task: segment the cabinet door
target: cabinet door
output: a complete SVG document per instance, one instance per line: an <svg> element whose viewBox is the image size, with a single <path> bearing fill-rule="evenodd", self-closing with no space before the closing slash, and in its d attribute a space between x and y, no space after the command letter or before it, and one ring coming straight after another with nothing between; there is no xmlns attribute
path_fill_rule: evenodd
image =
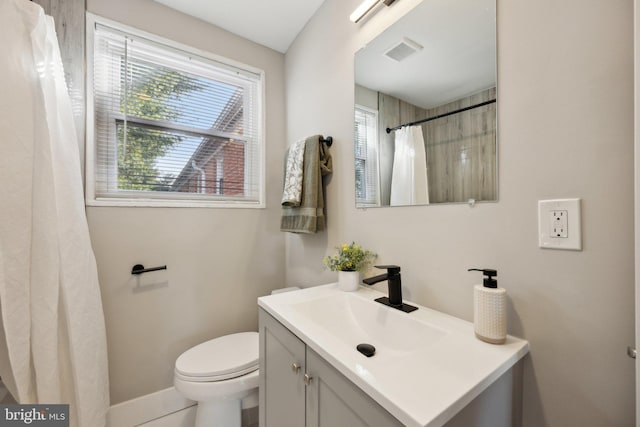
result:
<svg viewBox="0 0 640 427"><path fill-rule="evenodd" d="M259 315L260 351L259 423L261 427L301 427L305 425L305 388L303 377L305 370L305 344L286 328L260 308Z"/></svg>
<svg viewBox="0 0 640 427"><path fill-rule="evenodd" d="M307 390L307 408L306 427L394 427L404 425L340 373L311 349L307 347L307 368L306 372L308 385Z"/></svg>

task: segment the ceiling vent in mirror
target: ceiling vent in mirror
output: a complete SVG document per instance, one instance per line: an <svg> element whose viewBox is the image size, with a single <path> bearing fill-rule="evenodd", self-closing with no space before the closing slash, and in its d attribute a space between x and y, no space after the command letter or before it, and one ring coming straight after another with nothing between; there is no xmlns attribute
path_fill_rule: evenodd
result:
<svg viewBox="0 0 640 427"><path fill-rule="evenodd" d="M423 49L423 46L405 37L403 37L400 41L384 52L385 56L393 60L398 62L402 61L411 55L418 51Z"/></svg>

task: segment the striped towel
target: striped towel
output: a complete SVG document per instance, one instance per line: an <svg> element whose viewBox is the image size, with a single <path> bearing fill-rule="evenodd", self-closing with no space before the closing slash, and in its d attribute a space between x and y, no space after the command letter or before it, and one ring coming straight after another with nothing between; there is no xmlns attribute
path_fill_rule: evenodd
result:
<svg viewBox="0 0 640 427"><path fill-rule="evenodd" d="M288 206L293 207L300 206L302 196L303 172L305 145L305 139L294 143L287 151L285 163L285 177L282 201L282 206Z"/></svg>

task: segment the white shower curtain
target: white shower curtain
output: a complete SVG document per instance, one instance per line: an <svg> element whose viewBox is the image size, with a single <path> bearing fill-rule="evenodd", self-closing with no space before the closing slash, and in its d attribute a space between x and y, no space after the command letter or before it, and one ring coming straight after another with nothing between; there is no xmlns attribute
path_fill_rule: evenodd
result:
<svg viewBox="0 0 640 427"><path fill-rule="evenodd" d="M422 126L406 126L395 131L395 146L390 198L390 205L394 206L424 204L429 204L428 187L426 153L422 130Z"/></svg>
<svg viewBox="0 0 640 427"><path fill-rule="evenodd" d="M69 403L71 426L88 427L105 426L109 402L105 326L94 255L90 243L84 206L78 145L52 18L46 17L40 7L26 0L2 0L0 6L0 200L0 377L19 403Z"/></svg>

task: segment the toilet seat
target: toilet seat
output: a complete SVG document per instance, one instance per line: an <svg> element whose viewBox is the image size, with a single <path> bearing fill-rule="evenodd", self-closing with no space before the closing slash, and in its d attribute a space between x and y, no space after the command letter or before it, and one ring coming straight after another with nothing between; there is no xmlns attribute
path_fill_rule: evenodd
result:
<svg viewBox="0 0 640 427"><path fill-rule="evenodd" d="M211 382L222 381L242 376L257 370L259 366L259 334L255 332L244 332L223 336L200 344L183 353L176 361L175 368L175 376L183 381L200 382Z"/></svg>

